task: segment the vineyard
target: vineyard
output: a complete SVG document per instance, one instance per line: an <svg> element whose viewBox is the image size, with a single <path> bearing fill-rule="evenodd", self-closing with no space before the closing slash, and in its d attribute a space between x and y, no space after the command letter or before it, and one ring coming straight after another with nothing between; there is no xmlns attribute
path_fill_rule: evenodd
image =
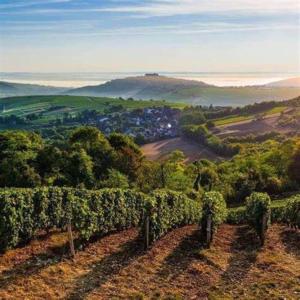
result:
<svg viewBox="0 0 300 300"><path fill-rule="evenodd" d="M300 227L300 195L289 198L274 206L267 194L253 193L247 200L247 206L236 209L227 209L222 195L217 192L207 192L201 197L196 194L187 194L166 190L157 190L147 195L133 190L113 189L91 190L52 187L28 189L1 189L0 196L0 238L1 243L0 268L0 299L86 299L113 299L198 299L207 298L208 294L213 299L242 298L240 293L246 294L248 299L263 298L265 291L275 299L278 291L284 296L295 295L286 299L295 299L299 293L297 275L298 277L299 237L296 229ZM274 266L276 260L277 275L264 269L265 278L260 285L255 286L257 273L263 265ZM69 229L70 225L75 257L69 259L72 252ZM270 226L271 222L283 223ZM283 247L279 236L287 246ZM290 265L288 272L284 264ZM289 251L293 256L287 255L285 251ZM249 271L252 264L255 271ZM277 253L270 254L275 248ZM233 222L237 225L226 225ZM189 285L192 281L196 285Z"/></svg>
<svg viewBox="0 0 300 300"><path fill-rule="evenodd" d="M93 190L50 187L51 188L17 189L3 189L0 193L0 231L1 251L4 252L9 249L24 245L34 238L42 231L48 232L54 229L59 229L63 231L69 230L71 248L73 248L73 242L72 231L74 231L79 244L83 245L92 238L99 237L112 233L135 227L139 228L140 235L144 241L144 248L148 249L152 244L172 229L192 224L198 224L201 229L200 238L204 239L206 246L210 246L214 234L219 226L226 221L232 223L246 222L254 228L263 245L268 226L272 222L280 221L296 229L300 227L300 197L296 196L287 201L285 206L277 207L274 213L271 207L271 198L265 193L253 193L247 200L246 208L231 212L226 208L226 204L221 194L217 192L206 192L200 200L197 196L193 200L183 193L166 190L158 190L148 195L133 190L111 189Z"/></svg>

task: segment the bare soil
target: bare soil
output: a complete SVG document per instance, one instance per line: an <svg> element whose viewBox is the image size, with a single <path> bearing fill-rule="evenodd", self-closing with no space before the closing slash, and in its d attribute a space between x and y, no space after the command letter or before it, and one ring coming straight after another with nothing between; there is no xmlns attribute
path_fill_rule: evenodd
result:
<svg viewBox="0 0 300 300"><path fill-rule="evenodd" d="M161 160L159 161L165 160L172 151L179 150L185 154L186 158L186 162L192 162L203 158L213 160L217 160L221 158L204 146L181 137L167 139L152 143L147 144L141 147L142 152L148 159L153 160Z"/></svg>
<svg viewBox="0 0 300 300"><path fill-rule="evenodd" d="M273 225L269 230L265 246L261 249L255 234L246 226L222 225L216 234L211 249L202 249L199 239L197 226L188 226L174 230L155 243L149 251L144 252L136 229L131 229L105 237L91 243L84 249L78 250L75 262L67 257L67 238L65 233L53 233L33 241L25 247L9 251L0 257L0 299L248 299L300 299L300 232L293 231L280 225Z"/></svg>

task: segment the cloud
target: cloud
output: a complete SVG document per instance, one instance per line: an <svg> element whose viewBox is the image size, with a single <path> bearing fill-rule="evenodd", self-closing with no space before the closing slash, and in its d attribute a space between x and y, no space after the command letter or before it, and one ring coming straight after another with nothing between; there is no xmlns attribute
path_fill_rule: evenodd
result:
<svg viewBox="0 0 300 300"><path fill-rule="evenodd" d="M90 7L86 8L86 6L76 8L72 7L41 9L25 9L21 11L10 11L5 13L14 14L48 14L71 13L87 13L91 12L100 13L120 13L143 17L160 17L182 15L193 15L207 13L220 13L243 14L253 14L292 13L294 14L300 11L300 4L299 0L212 0L149 0L145 2L137 1L132 4L129 4L124 1L117 1L111 0L106 2L107 3L102 2L100 6L93 6L90 2ZM13 4L8 4L0 5L0 8L11 7L22 7L31 6L39 4L45 4L69 2L73 0L48 0L44 1L35 1L21 2Z"/></svg>
<svg viewBox="0 0 300 300"><path fill-rule="evenodd" d="M133 5L110 7L98 9L97 11L128 13L132 13L147 16L168 16L181 15L196 14L212 12L231 12L248 13L252 12L263 13L272 13L295 12L295 10L300 9L300 5L298 0L263 0L259 1L255 0L152 0L143 5Z"/></svg>
<svg viewBox="0 0 300 300"><path fill-rule="evenodd" d="M298 30L298 28L295 24L284 22L276 22L270 23L262 22L253 24L253 23L216 22L189 22L177 24L138 26L125 26L114 28L106 28L96 21L83 20L79 21L45 22L42 23L30 21L22 23L16 22L7 22L0 30L0 34L7 35L8 37L15 36L34 36L47 34L47 36L73 36L77 37L110 36L125 36L174 35L187 35L210 34L221 33L238 32L288 30Z"/></svg>
<svg viewBox="0 0 300 300"><path fill-rule="evenodd" d="M38 5L45 5L49 4L64 3L73 1L71 0L47 0L41 1L43 0L38 1L38 0L36 1L24 1L18 2L20 1L15 1L14 3L10 3L0 4L0 9L7 9L20 8L24 8L33 6Z"/></svg>

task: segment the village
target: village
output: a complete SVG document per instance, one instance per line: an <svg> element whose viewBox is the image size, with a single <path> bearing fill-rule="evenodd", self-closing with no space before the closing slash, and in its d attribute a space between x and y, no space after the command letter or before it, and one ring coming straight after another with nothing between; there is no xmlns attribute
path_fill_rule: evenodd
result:
<svg viewBox="0 0 300 300"><path fill-rule="evenodd" d="M138 109L131 111L119 112L108 115L106 114L97 116L96 125L106 136L113 132L120 132L128 135L136 139L140 143L156 141L160 139L174 137L178 136L178 126L180 114L180 110L168 107L155 107L151 108Z"/></svg>

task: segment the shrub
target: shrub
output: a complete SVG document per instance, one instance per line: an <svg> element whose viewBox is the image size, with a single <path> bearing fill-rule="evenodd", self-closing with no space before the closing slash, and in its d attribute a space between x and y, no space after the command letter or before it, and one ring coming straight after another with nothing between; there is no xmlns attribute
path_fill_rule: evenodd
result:
<svg viewBox="0 0 300 300"><path fill-rule="evenodd" d="M202 238L204 238L207 243L207 246L209 246L211 242L213 237L213 233L217 230L218 226L223 223L226 219L227 214L227 210L225 201L221 193L213 191L209 192L206 192L203 197L202 217L201 222L201 228ZM212 231L208 232L207 224L208 226L208 220L211 216L211 230Z"/></svg>
<svg viewBox="0 0 300 300"><path fill-rule="evenodd" d="M190 224L196 224L199 222L201 215L201 206L199 201L190 199L183 193L165 190L161 190L159 191L155 191L148 200L146 206L145 216L149 216L149 245L155 241L172 229L182 226Z"/></svg>
<svg viewBox="0 0 300 300"><path fill-rule="evenodd" d="M249 224L253 227L259 236L262 244L264 243L265 233L269 224L270 220L271 206L271 200L268 194L262 193L254 192L247 198L246 203L246 213Z"/></svg>
<svg viewBox="0 0 300 300"><path fill-rule="evenodd" d="M284 216L285 214L285 220L288 225L295 228L300 228L300 195L298 195L296 196L291 198L288 202L286 206Z"/></svg>

